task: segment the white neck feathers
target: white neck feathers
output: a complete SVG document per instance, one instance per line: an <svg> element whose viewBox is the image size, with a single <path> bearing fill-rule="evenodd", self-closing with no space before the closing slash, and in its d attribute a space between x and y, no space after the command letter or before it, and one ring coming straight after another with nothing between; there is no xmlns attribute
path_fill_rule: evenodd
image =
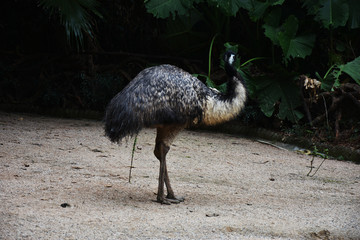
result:
<svg viewBox="0 0 360 240"><path fill-rule="evenodd" d="M203 123L207 125L213 125L228 121L235 118L240 112L245 105L246 97L246 91L244 86L238 81L236 81L236 85L234 90L235 94L231 99L220 99L218 93L211 96L208 96L206 100L206 105L204 109Z"/></svg>

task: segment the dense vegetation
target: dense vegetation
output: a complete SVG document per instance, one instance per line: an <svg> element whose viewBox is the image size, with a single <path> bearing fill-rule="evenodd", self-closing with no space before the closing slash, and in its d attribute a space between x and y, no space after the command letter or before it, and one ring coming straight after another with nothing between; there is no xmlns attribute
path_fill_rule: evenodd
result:
<svg viewBox="0 0 360 240"><path fill-rule="evenodd" d="M57 108L88 109L102 111L111 97L123 87L142 69L148 66L165 62L175 64L195 74L207 84L221 89L225 78L220 57L225 50L230 48L238 52L241 58L237 63L238 69L246 80L249 91L250 101L242 119L244 123L286 129L291 133L312 134L323 140L339 141L345 138L354 143L360 140L360 0L227 0L223 1L209 0L159 0L133 1L57 0L24 1L4 0L2 4L0 27L5 36L1 38L0 83L0 103Z"/></svg>

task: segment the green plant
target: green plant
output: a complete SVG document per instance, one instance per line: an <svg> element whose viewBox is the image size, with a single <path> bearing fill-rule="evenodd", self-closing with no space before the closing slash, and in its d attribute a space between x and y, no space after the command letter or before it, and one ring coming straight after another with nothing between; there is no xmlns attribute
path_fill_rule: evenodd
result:
<svg viewBox="0 0 360 240"><path fill-rule="evenodd" d="M201 77L205 78L207 86L218 90L221 92L225 92L226 90L226 83L224 83L220 85L216 85L212 79L211 80L212 53L213 45L216 37L215 35L212 39L209 50L208 63L208 75L200 74L192 74L196 77ZM251 84L251 79L252 79L250 75L246 70L246 66L253 62L253 61L265 59L266 58L261 57L257 57L248 60L244 63L240 64L241 59L237 58L234 64L237 69L237 70L245 80L247 84ZM229 43L225 43L224 45L225 49L224 53L225 52L230 50L236 53L238 52L238 45L236 45ZM224 61L221 57L220 65L223 69L224 67Z"/></svg>
<svg viewBox="0 0 360 240"><path fill-rule="evenodd" d="M176 16L180 16L184 15L186 16L190 15L191 10L195 9L195 5L205 1L210 6L215 6L220 9L224 13L229 16L235 16L240 8L244 7L244 5L248 6L250 1L234 0L225 1L209 0L206 1L202 0L144 0L148 12L152 14L158 18L167 18L171 17L175 19Z"/></svg>
<svg viewBox="0 0 360 240"><path fill-rule="evenodd" d="M93 37L93 24L94 24L92 15L102 18L102 16L98 10L99 4L97 0L39 0L39 5L50 14L50 15L60 19L61 24L65 27L66 34L69 41L74 41L79 50L83 45L84 38L83 34L85 33L92 37Z"/></svg>
<svg viewBox="0 0 360 240"><path fill-rule="evenodd" d="M313 177L318 171L324 162L325 160L329 158L328 153L328 149L324 149L324 153L319 152L316 146L315 144L313 147L313 151L309 154L312 155L312 160L310 162L310 169L307 175L308 176ZM312 175L310 175L314 167L313 166L313 162L314 164L315 157L319 157L323 159L322 161L319 165L315 171Z"/></svg>
<svg viewBox="0 0 360 240"><path fill-rule="evenodd" d="M330 67L324 76L325 77L321 77L317 71L315 75L319 78L322 83L321 88L326 91L331 91L335 87L339 87L340 85L340 76L344 73L348 74L356 83L360 85L360 57L358 57L352 61L345 64L335 64Z"/></svg>
<svg viewBox="0 0 360 240"><path fill-rule="evenodd" d="M138 134L137 133L134 139L132 150L131 158L131 162L129 172L129 178L128 182L131 183L131 180L132 168L134 168L133 165L133 161L136 148Z"/></svg>
<svg viewBox="0 0 360 240"><path fill-rule="evenodd" d="M251 62L258 59L251 57L260 55L267 57L268 61L261 61L264 70L255 77L251 77L248 70L249 62L237 63L239 71L248 84L250 97L258 101L261 111L267 116L276 116L296 123L304 116L299 110L300 103L298 87L295 83L295 79L301 74L313 75L317 72L325 72L330 69L321 80L323 90L328 90L339 85L344 80L344 73L350 76L359 85L359 49L352 47L360 43L360 38L358 32L360 25L360 1L354 0L300 0L296 1L274 0L229 0L225 1L209 0L145 0L144 5L147 11L157 18L165 19L157 30L160 34L160 45L165 45L169 53L187 55L192 57L207 48L210 42L208 75L197 76L205 77L208 85L224 91L224 85L216 86L211 79L211 70L212 50L219 56L224 42L235 42L243 55ZM76 43L78 50L84 43L85 35L95 38L94 30L95 20L103 17L99 11L100 2L95 0L39 0L39 6L52 16L59 20L64 27L67 36L70 42Z"/></svg>
<svg viewBox="0 0 360 240"><path fill-rule="evenodd" d="M210 45L209 49L208 62L208 75L200 74L193 74L193 76L197 77L201 77L205 78L205 82L208 87L217 89L222 92L225 92L226 90L226 83L220 85L216 85L211 79L211 75L212 57L212 52L214 43L217 36L216 34L212 39Z"/></svg>
<svg viewBox="0 0 360 240"><path fill-rule="evenodd" d="M280 46L282 50L283 54L283 62L287 65L291 59L296 58L304 58L310 55L314 46L315 42L315 34L298 34L299 22L298 18L293 15L288 16L284 23L280 25L280 20L281 14L279 11L280 8L276 8L268 14L265 18L265 24L262 26L265 30L264 34L270 39L275 46ZM274 57L273 58L273 62L275 62Z"/></svg>
<svg viewBox="0 0 360 240"><path fill-rule="evenodd" d="M251 20L256 23L257 27L264 30L263 35L265 39L261 39L261 31L251 32L250 28L242 27L240 31L246 29L248 34L253 34L252 39L258 39L262 45L266 44L266 39L270 39L271 47L265 56L271 55L272 63L268 65L266 71L271 72L258 77L252 78L248 85L250 89L250 97L257 100L263 113L269 117L275 115L281 119L286 119L296 123L304 116L298 108L301 104L298 87L295 83L298 76L304 72L308 72L309 66L316 69L313 73L329 68L327 64L334 65L322 80L324 89L330 89L340 83L340 75L347 73L353 80L359 84L359 61L356 57L356 50L352 46L352 42L356 42L360 39L352 32L360 27L360 2L355 0L301 0L297 1L271 0L262 1L256 0L232 0L226 1L204 0L148 0L144 2L148 11L156 17L177 19L177 17L192 16L192 12L200 6L204 9L204 5L210 8L215 7L221 11L225 16L244 19L243 13L246 12ZM212 83L209 73L205 78L208 85L219 89L223 88ZM240 42L243 51L251 52L245 44ZM250 79L240 68L240 72L245 78ZM348 59L355 59L350 62L346 63ZM248 47L252 44L248 42ZM214 37L211 44L213 45ZM262 46L254 46L258 48Z"/></svg>

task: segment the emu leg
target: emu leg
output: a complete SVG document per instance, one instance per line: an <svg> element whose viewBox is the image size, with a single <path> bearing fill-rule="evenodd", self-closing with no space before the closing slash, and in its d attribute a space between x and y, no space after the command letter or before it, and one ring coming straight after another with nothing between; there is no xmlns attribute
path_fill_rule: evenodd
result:
<svg viewBox="0 0 360 240"><path fill-rule="evenodd" d="M173 191L171 186L170 181L167 170L166 161L166 155L170 148L163 143L157 143L154 152L160 162L159 181L158 185L157 202L164 204L179 203L184 201L184 197L176 197ZM164 195L164 183L165 183L167 190L167 195L165 198Z"/></svg>
<svg viewBox="0 0 360 240"><path fill-rule="evenodd" d="M159 175L158 185L157 202L161 203L168 203L166 202L165 202L164 193L164 185L166 168L166 154L169 148L165 148L165 145L164 145L160 143L159 146L157 143L155 149L158 149L159 156L157 156L160 162L160 166Z"/></svg>
<svg viewBox="0 0 360 240"><path fill-rule="evenodd" d="M165 162L165 183L167 190L167 194L166 199L173 203L179 203L184 201L185 200L184 197L176 197L170 183L170 179L169 179L167 170L166 161Z"/></svg>
<svg viewBox="0 0 360 240"><path fill-rule="evenodd" d="M182 198L176 198L171 186L170 181L167 170L166 161L166 156L170 148L170 145L174 139L177 134L184 127L175 126L177 127L166 126L168 127L158 127L157 132L156 143L154 153L160 162L159 181L157 199L157 201L164 204L179 203L185 200ZM167 194L166 199L164 196L164 182L167 189Z"/></svg>

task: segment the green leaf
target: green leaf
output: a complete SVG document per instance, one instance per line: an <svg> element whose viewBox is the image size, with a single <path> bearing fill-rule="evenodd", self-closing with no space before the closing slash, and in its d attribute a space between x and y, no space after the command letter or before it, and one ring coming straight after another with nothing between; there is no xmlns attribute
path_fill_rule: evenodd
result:
<svg viewBox="0 0 360 240"><path fill-rule="evenodd" d="M358 0L348 0L349 5L350 7L349 18L349 22L350 26L352 29L359 28L360 26L360 1Z"/></svg>
<svg viewBox="0 0 360 240"><path fill-rule="evenodd" d="M317 0L304 0L303 3L303 7L305 7L306 8L309 15L316 15L318 13L319 9L321 6L321 1Z"/></svg>
<svg viewBox="0 0 360 240"><path fill-rule="evenodd" d="M278 33L277 35L278 37L279 43L283 51L285 56L289 55L288 54L290 43L290 42L296 35L296 34L298 27L298 20L294 15L290 15L285 22L281 27L281 29Z"/></svg>
<svg viewBox="0 0 360 240"><path fill-rule="evenodd" d="M246 9L249 11L249 15L250 17L253 21L257 21L260 19L264 16L267 9L272 6L281 5L284 3L284 0L269 0L263 1L253 0L249 2L251 3L251 7Z"/></svg>
<svg viewBox="0 0 360 240"><path fill-rule="evenodd" d="M279 108L278 117L281 119L287 119L292 122L296 122L304 116L300 112L296 111L296 107L301 106L298 89L293 81L289 77L277 78L259 77L253 79L253 85L256 86L256 89L251 97L257 99L259 103L260 107L262 111L267 117L271 117L274 113L277 105L279 103Z"/></svg>
<svg viewBox="0 0 360 240"><path fill-rule="evenodd" d="M264 34L272 41L274 45L281 46L284 56L285 65L292 58L304 58L311 54L313 48L315 43L315 34L301 36L297 36L298 24L298 20L294 15L290 15L282 25L277 27L276 24L278 21L276 17L277 12L272 12L273 16L269 16L269 18L266 18L267 22L268 23L263 25L265 32Z"/></svg>
<svg viewBox="0 0 360 240"><path fill-rule="evenodd" d="M266 24L274 27L278 27L280 25L280 21L282 14L282 9L280 7L276 7L273 9L265 16L264 21Z"/></svg>
<svg viewBox="0 0 360 240"><path fill-rule="evenodd" d="M224 51L232 51L236 53L238 53L238 46L239 45L228 42L226 42L224 45L224 46L226 50Z"/></svg>
<svg viewBox="0 0 360 240"><path fill-rule="evenodd" d="M358 57L352 61L340 66L340 71L342 71L348 74L356 83L360 85L360 57Z"/></svg>
<svg viewBox="0 0 360 240"><path fill-rule="evenodd" d="M281 14L281 8L275 8L264 18L265 24L263 25L264 31L265 36L269 38L272 42L273 44L278 46L280 45L278 37L278 32L281 30L279 29Z"/></svg>
<svg viewBox="0 0 360 240"><path fill-rule="evenodd" d="M83 32L85 32L91 36L93 36L92 29L92 24L91 13L99 17L102 17L98 10L98 2L95 0L40 0L38 5L51 13L49 14L55 14L60 16L61 23L65 28L69 42L73 37L78 47L83 45Z"/></svg>
<svg viewBox="0 0 360 240"><path fill-rule="evenodd" d="M189 12L189 9L193 8L193 4L197 2L200 2L200 0L149 0L144 3L149 13L153 14L154 17L159 18L167 18L171 16L172 16L174 20L177 14L181 16L184 15L188 16Z"/></svg>
<svg viewBox="0 0 360 240"><path fill-rule="evenodd" d="M345 26L347 21L348 21L349 15L349 6L346 0L323 0L323 3L317 15L317 19L322 23L324 27L328 29L331 28L336 28L341 26Z"/></svg>
<svg viewBox="0 0 360 240"><path fill-rule="evenodd" d="M292 122L295 123L297 122L304 117L304 114L303 114L299 111L295 109L293 109L292 103L289 98L282 98L282 100L279 106L279 110L278 117L281 119L287 119Z"/></svg>
<svg viewBox="0 0 360 240"><path fill-rule="evenodd" d="M240 8L249 9L251 5L251 0L220 0L222 1L216 0L207 0L213 5L219 8L228 16L236 16L236 15Z"/></svg>
<svg viewBox="0 0 360 240"><path fill-rule="evenodd" d="M356 83L360 85L360 57L358 57L352 61L342 65L333 65L327 72L325 76L322 80L321 89L328 91L332 90L335 87L339 87L340 85L340 76L344 73L348 74Z"/></svg>
<svg viewBox="0 0 360 240"><path fill-rule="evenodd" d="M265 36L269 38L272 42L274 45L279 46L280 44L278 36L278 32L279 32L278 28L268 25L264 24L263 27L265 31L264 32Z"/></svg>
<svg viewBox="0 0 360 240"><path fill-rule="evenodd" d="M326 78L322 79L321 84L321 89L325 91L331 91L331 89L332 89L335 82L335 79L333 74L329 74Z"/></svg>
<svg viewBox="0 0 360 240"><path fill-rule="evenodd" d="M290 40L290 42L286 53L284 50L285 58L287 60L288 60L292 57L293 58L304 58L309 55L310 55L314 46L315 42L315 36L316 35L312 34L310 35L302 36L298 36Z"/></svg>
<svg viewBox="0 0 360 240"><path fill-rule="evenodd" d="M340 78L339 80L341 73L342 75L342 71L335 68L331 75L332 75L335 81L334 80L333 89L335 86L335 88L340 86Z"/></svg>

